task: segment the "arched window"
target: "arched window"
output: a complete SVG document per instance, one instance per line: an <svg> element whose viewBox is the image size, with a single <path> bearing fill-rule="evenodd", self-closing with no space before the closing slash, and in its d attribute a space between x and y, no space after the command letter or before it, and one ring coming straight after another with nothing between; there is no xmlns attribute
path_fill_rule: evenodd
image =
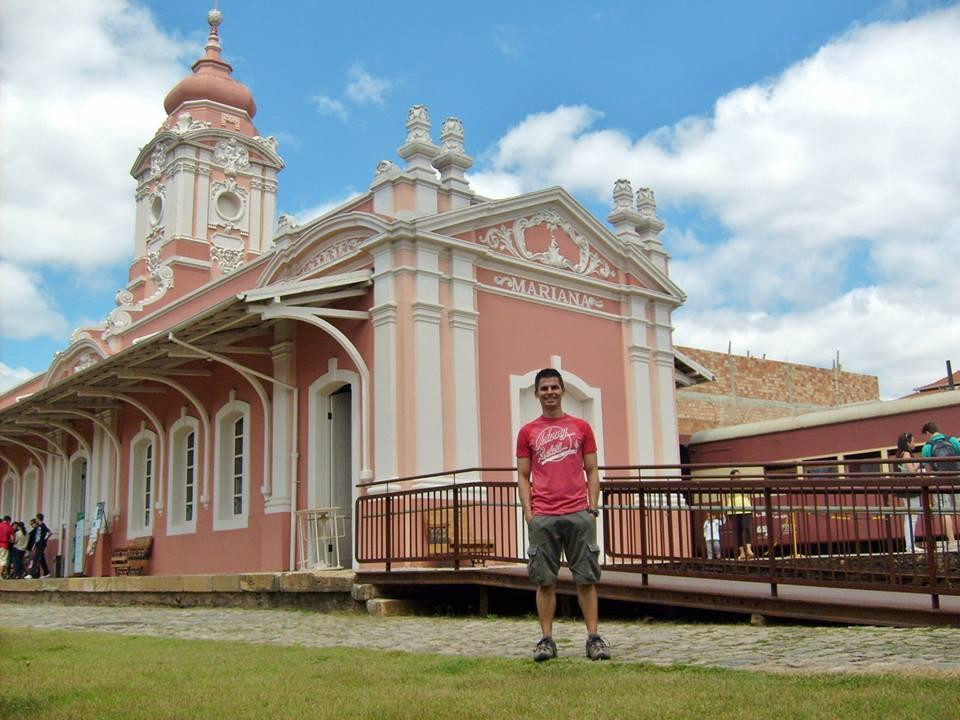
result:
<svg viewBox="0 0 960 720"><path fill-rule="evenodd" d="M34 465L30 465L23 475L22 510L20 516L25 522L29 519L35 517L38 511L39 469Z"/></svg>
<svg viewBox="0 0 960 720"><path fill-rule="evenodd" d="M131 444L128 504L128 516L127 533L128 537L138 537L152 534L153 505L156 501L157 478L156 473L157 462L156 453L156 436L153 432L143 429L134 437Z"/></svg>
<svg viewBox="0 0 960 720"><path fill-rule="evenodd" d="M12 517L14 514L15 494L16 488L16 477L13 472L9 472L4 478L0 487L0 517L8 515Z"/></svg>
<svg viewBox="0 0 960 720"><path fill-rule="evenodd" d="M169 486L168 511L168 534L177 534L195 532L196 528L197 505L202 467L199 451L199 422L195 417L183 416L170 429Z"/></svg>
<svg viewBox="0 0 960 720"><path fill-rule="evenodd" d="M242 401L232 400L219 410L215 418L216 444L214 482L214 530L223 530L247 527L250 497L249 485L250 465L250 405Z"/></svg>

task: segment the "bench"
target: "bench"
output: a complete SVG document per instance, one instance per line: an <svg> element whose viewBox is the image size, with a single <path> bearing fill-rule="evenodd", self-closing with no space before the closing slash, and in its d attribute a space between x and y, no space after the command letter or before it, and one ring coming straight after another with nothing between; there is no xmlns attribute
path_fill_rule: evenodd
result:
<svg viewBox="0 0 960 720"><path fill-rule="evenodd" d="M471 507L467 506L460 509L460 542L454 542L455 533L452 509L427 510L425 521L427 547L429 556L448 559L459 556L470 556L471 566L485 565L485 557L491 554L495 547L494 541L479 536L474 532L470 521Z"/></svg>
<svg viewBox="0 0 960 720"><path fill-rule="evenodd" d="M134 539L129 546L113 549L111 563L115 575L143 575L150 558L152 550L152 536Z"/></svg>

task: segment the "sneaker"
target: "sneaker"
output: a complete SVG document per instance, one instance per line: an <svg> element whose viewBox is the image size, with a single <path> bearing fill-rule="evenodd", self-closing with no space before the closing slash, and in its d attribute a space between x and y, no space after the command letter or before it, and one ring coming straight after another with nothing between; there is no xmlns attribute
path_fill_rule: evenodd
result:
<svg viewBox="0 0 960 720"><path fill-rule="evenodd" d="M611 656L608 644L600 635L591 635L586 642L586 656L591 660L609 660Z"/></svg>
<svg viewBox="0 0 960 720"><path fill-rule="evenodd" d="M534 662L541 662L558 657L557 656L557 645L551 637L543 637L538 643L534 652Z"/></svg>
<svg viewBox="0 0 960 720"><path fill-rule="evenodd" d="M39 576L43 579L52 577L51 576L50 573L48 573L41 576Z"/></svg>

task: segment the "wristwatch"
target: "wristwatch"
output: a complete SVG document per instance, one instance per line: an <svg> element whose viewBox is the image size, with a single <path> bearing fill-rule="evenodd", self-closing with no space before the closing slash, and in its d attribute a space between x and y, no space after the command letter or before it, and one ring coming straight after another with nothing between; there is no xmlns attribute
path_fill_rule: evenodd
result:
<svg viewBox="0 0 960 720"><path fill-rule="evenodd" d="M591 514L595 517L599 517L600 512L598 508L591 508L587 507L587 512Z"/></svg>

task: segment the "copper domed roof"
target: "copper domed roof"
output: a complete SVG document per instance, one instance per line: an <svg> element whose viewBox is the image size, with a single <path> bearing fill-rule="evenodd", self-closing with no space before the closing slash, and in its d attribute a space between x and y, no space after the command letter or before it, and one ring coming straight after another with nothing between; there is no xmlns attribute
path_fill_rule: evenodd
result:
<svg viewBox="0 0 960 720"><path fill-rule="evenodd" d="M249 89L231 77L232 67L220 57L221 48L217 28L222 20L222 13L215 9L208 13L210 32L203 57L196 61L192 67L194 73L180 81L167 95L164 101L164 108L169 116L186 101L208 100L230 106L245 111L251 119L256 114L256 105Z"/></svg>

